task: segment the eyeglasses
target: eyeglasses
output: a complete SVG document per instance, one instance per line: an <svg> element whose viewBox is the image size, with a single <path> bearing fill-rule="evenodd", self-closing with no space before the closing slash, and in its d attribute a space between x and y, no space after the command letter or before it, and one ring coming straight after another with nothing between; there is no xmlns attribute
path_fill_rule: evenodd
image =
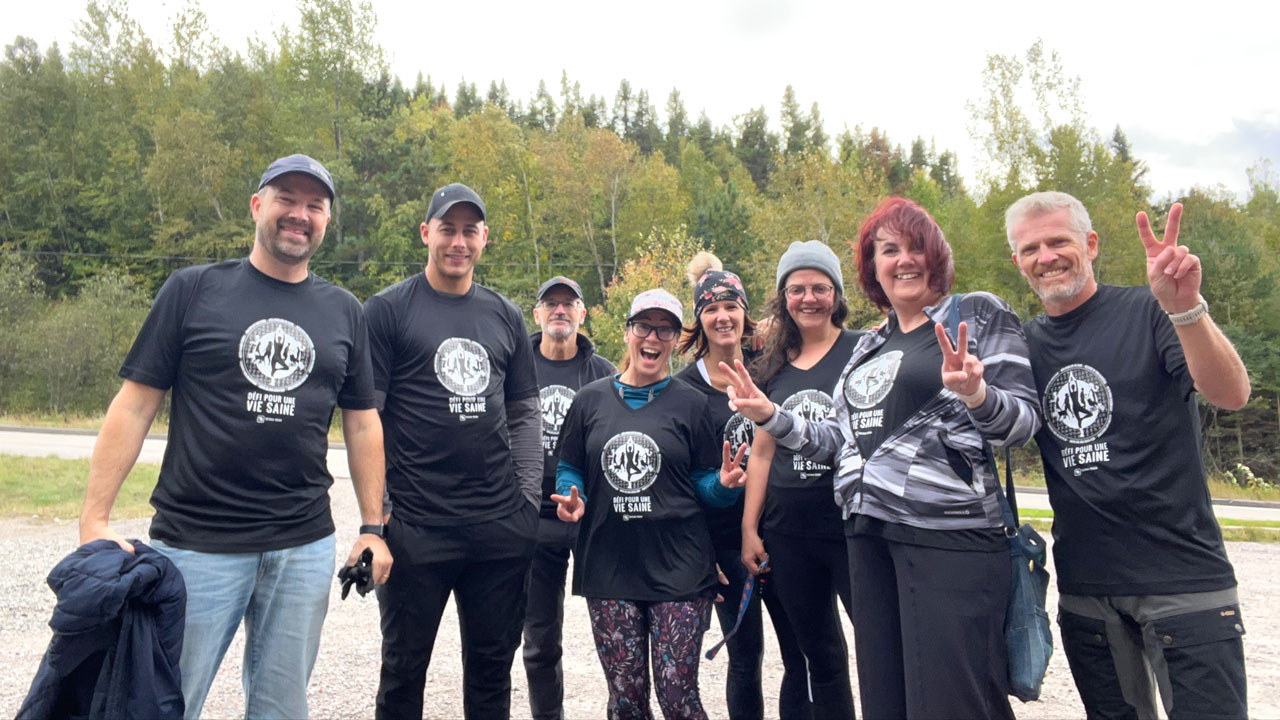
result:
<svg viewBox="0 0 1280 720"><path fill-rule="evenodd" d="M788 298L799 299L804 297L807 291L812 293L815 299L823 299L829 296L834 292L834 286L827 284L815 284L813 285L789 285L784 288L784 292Z"/></svg>
<svg viewBox="0 0 1280 720"><path fill-rule="evenodd" d="M563 301L545 300L538 301L537 306L549 310L554 310L561 306L567 309L575 309L579 307L580 300L576 299Z"/></svg>
<svg viewBox="0 0 1280 720"><path fill-rule="evenodd" d="M643 322L637 321L627 322L627 326L637 338L643 339L649 337L651 333L656 333L657 339L664 342L672 340L677 335L677 329L671 326L653 326Z"/></svg>

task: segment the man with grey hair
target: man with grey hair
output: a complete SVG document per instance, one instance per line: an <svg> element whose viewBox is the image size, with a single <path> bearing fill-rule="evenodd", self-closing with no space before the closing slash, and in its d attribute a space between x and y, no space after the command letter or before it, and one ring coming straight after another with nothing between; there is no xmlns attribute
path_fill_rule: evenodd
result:
<svg viewBox="0 0 1280 720"><path fill-rule="evenodd" d="M523 654L531 713L534 720L556 720L563 717L562 631L564 590L570 553L577 539L578 524L559 520L551 495L555 493L555 479L561 426L577 392L583 385L616 372L612 363L595 353L593 343L577 331L587 315L580 286L573 279L557 275L544 282L537 290L533 317L540 329L530 337L538 380L542 418L543 482L535 552L526 583L527 598Z"/></svg>
<svg viewBox="0 0 1280 720"><path fill-rule="evenodd" d="M1239 409L1251 394L1247 372L1234 348L1212 320L1201 294L1201 261L1177 242L1182 206L1172 205L1163 239L1157 241L1145 212L1136 214L1138 233L1146 254L1148 288L1098 285L1092 266L1099 247L1086 210L1076 198L1061 192L1039 192L1020 199L1005 214L1013 262L1042 301L1046 312L1024 324L1045 421L1037 436L1054 516L1054 553L1060 593L1059 620L1065 653L1089 718L1156 718L1156 691L1169 717L1247 717L1246 684L1242 638L1244 631L1234 576L1210 502L1200 452L1200 431L1194 393L1224 409Z"/></svg>

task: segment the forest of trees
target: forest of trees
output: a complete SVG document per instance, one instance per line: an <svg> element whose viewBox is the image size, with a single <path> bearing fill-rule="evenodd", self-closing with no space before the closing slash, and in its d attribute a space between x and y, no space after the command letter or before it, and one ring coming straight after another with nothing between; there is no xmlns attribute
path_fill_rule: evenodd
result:
<svg viewBox="0 0 1280 720"><path fill-rule="evenodd" d="M372 6L347 0L299 0L297 22L237 53L220 44L194 2L181 9L165 39L146 37L121 0L89 2L70 47L41 47L21 35L7 45L0 69L0 382L0 412L101 412L118 384L114 374L159 284L176 267L245 255L253 238L247 202L264 167L277 156L303 151L325 163L339 188L327 236L311 267L363 298L420 269L425 258L417 231L433 188L456 180L473 186L487 201L490 241L476 276L528 310L539 282L558 272L580 279L592 310L587 328L606 356L619 355L622 314L634 290L660 284L686 297L682 266L697 249L711 248L745 280L755 308L772 286L776 259L793 239L818 239L833 245L853 279L849 245L863 216L886 194L910 196L936 216L956 254L957 290L993 290L1027 318L1040 307L1009 259L1002 214L1012 200L1034 189L1060 189L1082 199L1101 238L1098 279L1113 284L1145 283L1143 255L1134 231L1134 213L1145 209L1160 227L1173 201L1186 206L1180 239L1202 258L1212 315L1241 350L1253 379L1254 399L1239 413L1202 408L1210 469L1227 471L1244 462L1263 478L1280 478L1280 186L1268 160L1250 169L1251 189L1243 200L1221 189L1197 188L1180 197L1155 197L1122 130L1089 127L1076 81L1039 41L1019 56L990 55L982 72L982 95L970 100L970 132L983 149L982 172L962 179L955 154L923 138L893 141L881 129L856 126L830 135L816 103L806 104L786 86L778 108L747 108L728 122L689 112L676 88L662 100L622 79L613 98L583 97L580 86L564 74L525 99L513 98L501 79L436 86L427 68L409 83L391 75L375 36ZM876 311L854 292L854 324L874 322Z"/></svg>

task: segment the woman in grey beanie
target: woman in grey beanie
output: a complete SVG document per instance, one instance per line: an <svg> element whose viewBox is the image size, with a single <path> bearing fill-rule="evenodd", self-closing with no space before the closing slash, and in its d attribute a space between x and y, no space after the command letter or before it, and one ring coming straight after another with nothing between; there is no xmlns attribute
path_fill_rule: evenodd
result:
<svg viewBox="0 0 1280 720"><path fill-rule="evenodd" d="M853 718L854 714L847 650L835 600L838 596L848 611L850 604L848 565L839 507L833 501L833 471L830 466L810 461L776 444L771 435L756 432L749 456L742 528L742 562L752 574L760 572L760 564L768 559L772 586L806 659L812 718ZM819 241L793 242L778 263L776 292L767 305L771 334L763 356L755 362L759 387L774 403L819 421L831 411L833 390L860 334L843 328L848 312L839 260L831 249Z"/></svg>

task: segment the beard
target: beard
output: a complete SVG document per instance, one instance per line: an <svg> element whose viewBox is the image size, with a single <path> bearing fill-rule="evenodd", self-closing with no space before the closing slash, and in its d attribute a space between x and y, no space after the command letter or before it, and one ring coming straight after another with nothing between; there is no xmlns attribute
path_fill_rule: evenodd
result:
<svg viewBox="0 0 1280 720"><path fill-rule="evenodd" d="M272 258L281 263L291 265L297 265L305 262L314 254L321 242L321 238L315 236L312 224L287 223L280 221L273 227L258 227L257 239ZM304 244L287 241L282 238L282 230L287 228L296 230L304 233L307 240Z"/></svg>
<svg viewBox="0 0 1280 720"><path fill-rule="evenodd" d="M1042 301L1059 303L1069 301L1081 292L1089 280L1089 273L1080 267L1073 271L1069 271L1069 281L1064 283L1060 281L1049 283L1044 283L1040 281L1031 284L1032 289Z"/></svg>
<svg viewBox="0 0 1280 720"><path fill-rule="evenodd" d="M576 334L576 328L572 322L566 322L562 327L561 325L551 326L550 318L547 323L547 328L543 330L545 335L550 338L557 341L564 341L572 337Z"/></svg>

